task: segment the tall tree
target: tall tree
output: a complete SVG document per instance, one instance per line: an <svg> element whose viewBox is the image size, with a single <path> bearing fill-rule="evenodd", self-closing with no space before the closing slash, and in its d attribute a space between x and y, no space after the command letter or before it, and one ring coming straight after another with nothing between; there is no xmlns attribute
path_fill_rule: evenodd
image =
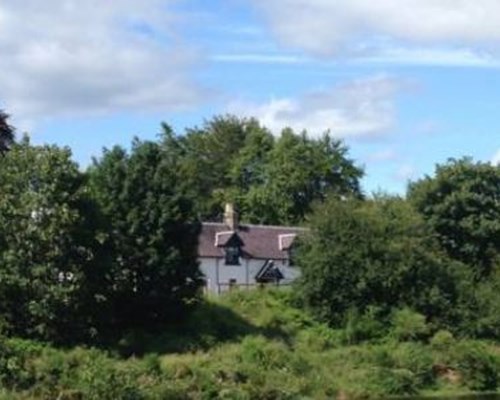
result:
<svg viewBox="0 0 500 400"><path fill-rule="evenodd" d="M297 224L302 222L315 201L324 201L327 195L361 197L359 181L363 174L362 170L353 163L347 156L347 148L341 141L333 139L327 134L319 139L312 139L305 132L300 135L286 128L267 155L265 164L262 169L261 182L251 187L243 200L243 205L247 219L256 222L272 224Z"/></svg>
<svg viewBox="0 0 500 400"><path fill-rule="evenodd" d="M201 281L197 260L197 244L198 226L193 217L193 204L183 191L185 183L173 163L176 158L166 151L160 143L135 140L130 154L120 147L105 151L101 159L97 160L89 172L92 191L109 222L113 257L110 290L110 296L115 312L110 321L115 327L128 328L149 327L166 322L170 322L183 315L197 297Z"/></svg>
<svg viewBox="0 0 500 400"><path fill-rule="evenodd" d="M0 110L0 154L5 154L10 148L14 141L15 134L15 130L8 122L9 115L4 112L5 111Z"/></svg>
<svg viewBox="0 0 500 400"><path fill-rule="evenodd" d="M302 276L297 285L297 293L306 305L319 317L333 324L342 324L351 310L363 314L370 307L376 307L387 316L393 307L410 307L432 319L450 321L454 316L454 306L459 299L458 272L463 270L458 263L450 268L450 262L443 253L419 214L406 202L397 198L380 197L374 200L363 201L330 199L325 203L316 207L311 217L311 233L302 238L298 246L297 263L301 266Z"/></svg>
<svg viewBox="0 0 500 400"><path fill-rule="evenodd" d="M103 308L105 281L105 256L99 239L98 214L85 189L85 178L71 158L71 151L53 146L33 146L25 139L19 144L13 145L10 152L0 159L0 278L0 314L10 331L23 336L32 336L59 342L69 340L87 339L99 332L97 311Z"/></svg>
<svg viewBox="0 0 500 400"><path fill-rule="evenodd" d="M322 201L328 193L344 196L352 195L361 196L359 181L364 172L348 157L348 149L342 142L325 135L319 139L313 139L305 133L298 135L290 129L285 129L279 138L275 137L255 119L241 119L230 115L209 120L202 128L188 129L185 136L177 137L166 127L168 139L163 144L178 157L177 171L188 184L200 218L207 220L220 220L224 201L232 201L238 204L243 221L258 223L283 224L297 224L302 222L314 201Z"/></svg>
<svg viewBox="0 0 500 400"><path fill-rule="evenodd" d="M469 158L465 158L458 160L452 159L442 165L437 165L434 177L428 176L410 185L408 193L409 200L415 205L438 235L441 244L450 256L467 264L474 268L478 279L488 277L493 269L500 253L500 167L494 166L488 163L474 162Z"/></svg>
<svg viewBox="0 0 500 400"><path fill-rule="evenodd" d="M197 212L202 219L209 220L216 220L220 218L224 201L234 196L240 186L251 180L250 174L255 173L249 165L243 165L240 155L251 145L252 137L261 135L272 141L272 137L255 119L241 119L230 115L226 116L217 116L205 122L204 126L187 129L186 134L177 140L176 146L182 148L182 160L179 166L179 172L190 185ZM241 170L235 171L235 165L241 166Z"/></svg>

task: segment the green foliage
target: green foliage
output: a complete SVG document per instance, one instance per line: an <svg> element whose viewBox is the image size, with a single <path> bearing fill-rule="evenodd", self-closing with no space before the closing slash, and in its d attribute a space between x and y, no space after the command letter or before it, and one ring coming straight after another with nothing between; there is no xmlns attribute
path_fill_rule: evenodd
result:
<svg viewBox="0 0 500 400"><path fill-rule="evenodd" d="M104 266L106 259L99 241L99 222L98 211L89 197L85 187L85 178L71 158L71 151L53 146L33 146L25 138L21 143L14 145L9 153L0 159L0 261L0 314L7 331L20 335L59 341L89 338L96 334L96 311L104 300L103 293L105 285L105 273Z"/></svg>
<svg viewBox="0 0 500 400"><path fill-rule="evenodd" d="M462 300L464 312L464 317L459 326L464 333L471 337L484 338L498 340L500 337L500 273L496 271L490 275L488 280L469 285L466 291L464 291Z"/></svg>
<svg viewBox="0 0 500 400"><path fill-rule="evenodd" d="M353 161L347 158L347 149L342 142L333 139L327 134L317 140L309 138L306 133L298 135L290 129L285 129L267 156L267 162L263 169L262 185L253 185L240 201L244 217L253 222L273 224L297 224L304 220L305 215L311 211L311 207L314 201L323 201L328 194L338 196L349 195L360 196L359 180L362 175L362 171L354 165Z"/></svg>
<svg viewBox="0 0 500 400"><path fill-rule="evenodd" d="M490 349L484 343L473 341L458 342L452 349L450 353L447 357L447 363L461 373L465 384L469 389L477 391L493 391L498 388L498 384L500 369L500 360L497 356L493 355Z"/></svg>
<svg viewBox="0 0 500 400"><path fill-rule="evenodd" d="M392 335L398 340L402 341L422 339L429 334L429 328L426 322L426 317L407 308L403 308L394 312L391 319L392 327Z"/></svg>
<svg viewBox="0 0 500 400"><path fill-rule="evenodd" d="M112 329L123 328L151 328L160 323L171 322L184 314L197 296L201 281L197 261L197 238L199 225L194 221L192 203L184 191L184 183L178 174L175 155L165 151L159 142L141 142L136 139L129 154L119 146L104 152L101 159L96 161L90 171L90 185L94 197L100 206L110 226L107 241L112 257L109 275L109 296L113 310L108 323Z"/></svg>
<svg viewBox="0 0 500 400"><path fill-rule="evenodd" d="M482 279L490 275L500 251L500 168L487 163L475 163L468 158L457 160L452 159L442 165L437 165L434 177L427 177L410 185L408 195L410 200L424 216L431 227L437 234L440 242L443 247L452 258L463 262L473 268L476 274L476 279Z"/></svg>
<svg viewBox="0 0 500 400"><path fill-rule="evenodd" d="M462 270L460 265L452 263L442 255L418 214L402 199L381 197L365 202L350 200L341 201L332 199L317 208L311 218L311 231L299 244L297 261L303 272L296 288L299 296L304 304L323 320L335 325L345 324L347 313L365 314L369 308L376 307L379 314L376 319L381 322L384 315L388 315L393 307L409 307L431 319L446 321L453 316L452 306L457 302L458 294L457 274Z"/></svg>
<svg viewBox="0 0 500 400"><path fill-rule="evenodd" d="M434 334L430 341L430 344L434 349L444 351L448 350L454 343L455 339L452 333L446 330L440 330Z"/></svg>
<svg viewBox="0 0 500 400"><path fill-rule="evenodd" d="M291 304L289 293L276 291L235 292L211 302L215 306L207 314L201 313L195 315L201 326L209 325L208 320L215 318L220 321L232 318L245 321L248 330L237 329L235 336L225 333L226 341L219 340L210 347L201 346L182 353L161 354L150 353L141 358L135 357L121 359L99 350L80 348L61 350L24 340L2 340L0 344L0 383L4 390L4 398L115 399L198 399L221 398L235 399L360 398L381 398L414 395L442 389L444 384L435 367L454 371L461 379L450 388L456 392L469 390L493 390L498 372L498 359L493 355L495 347L484 343L456 340L449 346L443 347L417 342L400 343L389 339L347 346L338 341L321 346L314 342L310 333L315 332L324 339L337 337L338 332L312 319ZM179 336L190 334L190 328L177 332ZM269 320L280 322L269 331ZM281 319L270 315L283 313L287 315ZM227 327L239 325L226 321Z"/></svg>
<svg viewBox="0 0 500 400"><path fill-rule="evenodd" d="M299 135L287 128L276 140L269 131L253 119L239 119L231 115L210 119L200 128L188 129L185 136L175 137L169 127L164 125L164 137L163 144L165 151L175 155L178 161L177 170L194 200L198 214L203 220L220 219L223 202L230 201L237 203L243 220L254 223L279 224L300 224L314 201L323 201L327 193L360 196L359 180L363 173L347 156L348 150L342 142L325 135L320 139L312 139L305 133Z"/></svg>
<svg viewBox="0 0 500 400"><path fill-rule="evenodd" d="M396 346L391 352L391 357L393 361L393 366L398 369L403 369L411 372L413 376L413 381L417 387L432 387L435 380L435 375L433 370L434 360L432 353L428 347L419 343L407 342Z"/></svg>
<svg viewBox="0 0 500 400"><path fill-rule="evenodd" d="M345 343L350 344L354 344L375 339L379 339L386 334L386 330L383 316L380 315L381 310L375 307L369 307L365 312L361 313L358 309L354 308L349 309L346 314L344 324Z"/></svg>
<svg viewBox="0 0 500 400"><path fill-rule="evenodd" d="M0 110L0 155L5 154L10 148L14 142L15 134L15 130L8 122L9 115L4 112L5 111Z"/></svg>

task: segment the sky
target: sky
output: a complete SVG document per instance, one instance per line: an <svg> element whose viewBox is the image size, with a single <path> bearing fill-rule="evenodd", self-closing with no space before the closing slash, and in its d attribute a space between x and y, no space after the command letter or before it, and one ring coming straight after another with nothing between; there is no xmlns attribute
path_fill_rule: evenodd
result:
<svg viewBox="0 0 500 400"><path fill-rule="evenodd" d="M241 117L256 117L276 135L287 126L319 138L326 131L348 144L350 157L366 170L362 185L365 192L383 191L404 194L408 182L432 174L437 163L444 163L449 158L473 157L477 161L500 163L500 2L493 0L70 0L0 0L0 108L8 112L19 133L28 132L34 142L71 146L76 161L84 168L107 147L117 144L128 146L135 135L143 139L155 139L162 121L169 123L179 135L188 127L200 126L215 115L231 113Z"/></svg>

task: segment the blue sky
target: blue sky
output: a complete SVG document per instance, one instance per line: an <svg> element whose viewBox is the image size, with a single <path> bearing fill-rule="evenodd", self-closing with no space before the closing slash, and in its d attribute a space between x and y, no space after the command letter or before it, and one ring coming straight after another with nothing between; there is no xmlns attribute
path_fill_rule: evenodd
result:
<svg viewBox="0 0 500 400"><path fill-rule="evenodd" d="M231 113L257 117L277 135L285 125L320 136L326 129L347 143L352 158L367 171L362 185L367 193L378 189L403 194L408 181L432 173L435 164L467 155L481 161L500 162L500 3L494 0L350 0L190 0L88 0L79 2L72 0L6 0L0 3L0 107L9 112L20 131L28 131L35 142L70 145L78 162L84 166L106 146L128 145L134 135L148 140L158 133L161 120L172 124L179 133L217 114Z"/></svg>

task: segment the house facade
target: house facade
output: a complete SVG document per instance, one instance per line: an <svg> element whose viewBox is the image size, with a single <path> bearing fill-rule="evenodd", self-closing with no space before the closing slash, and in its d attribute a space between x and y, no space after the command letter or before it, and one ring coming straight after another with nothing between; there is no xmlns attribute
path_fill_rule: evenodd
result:
<svg viewBox="0 0 500 400"><path fill-rule="evenodd" d="M293 261L293 248L296 237L306 231L304 228L293 227L240 224L237 213L232 205L226 204L224 219L223 223L203 222L199 240L199 247L198 251L201 270L205 276L205 288L208 293L218 294L236 287L249 288L264 284L288 285L300 276L300 271Z"/></svg>

